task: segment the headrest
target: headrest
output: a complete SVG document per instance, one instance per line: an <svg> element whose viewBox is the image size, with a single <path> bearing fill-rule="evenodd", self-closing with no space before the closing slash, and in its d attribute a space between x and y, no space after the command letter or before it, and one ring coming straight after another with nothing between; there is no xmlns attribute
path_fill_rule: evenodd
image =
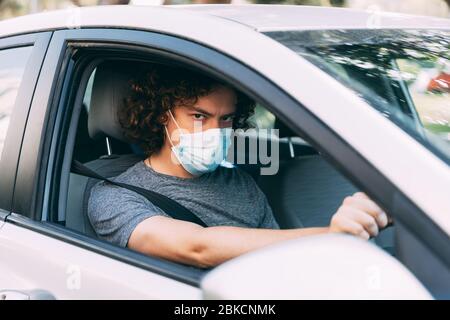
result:
<svg viewBox="0 0 450 320"><path fill-rule="evenodd" d="M92 139L100 139L106 137L111 137L127 143L130 143L125 137L122 132L118 117L118 110L123 107L125 98L128 97L131 92L130 80L136 76L143 68L143 62L117 61L108 61L98 66L95 72L91 101L89 108L88 128L89 134Z"/></svg>

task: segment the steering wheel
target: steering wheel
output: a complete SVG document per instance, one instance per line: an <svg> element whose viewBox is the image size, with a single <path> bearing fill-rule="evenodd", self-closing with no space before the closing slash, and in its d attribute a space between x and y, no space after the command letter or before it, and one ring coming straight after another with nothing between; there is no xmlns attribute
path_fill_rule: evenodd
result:
<svg viewBox="0 0 450 320"><path fill-rule="evenodd" d="M381 230L377 236L372 238L369 240L393 256L395 256L395 243L394 239L395 231L395 226L393 222L390 222L386 227Z"/></svg>

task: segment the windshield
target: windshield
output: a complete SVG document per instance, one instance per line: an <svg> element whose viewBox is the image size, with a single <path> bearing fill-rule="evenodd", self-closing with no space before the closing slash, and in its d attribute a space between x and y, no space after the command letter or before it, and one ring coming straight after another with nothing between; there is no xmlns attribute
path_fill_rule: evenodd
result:
<svg viewBox="0 0 450 320"><path fill-rule="evenodd" d="M288 31L266 32L266 35L288 47L320 68L354 91L371 105L445 161L450 164L450 32L439 30L350 30Z"/></svg>

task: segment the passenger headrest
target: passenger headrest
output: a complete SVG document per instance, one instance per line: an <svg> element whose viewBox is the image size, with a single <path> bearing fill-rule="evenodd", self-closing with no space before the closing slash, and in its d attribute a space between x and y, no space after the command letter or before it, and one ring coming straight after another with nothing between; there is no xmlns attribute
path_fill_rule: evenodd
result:
<svg viewBox="0 0 450 320"><path fill-rule="evenodd" d="M131 89L130 80L136 76L142 70L146 63L127 61L109 61L103 63L97 67L94 78L91 101L89 109L88 127L89 135L92 139L98 139L106 137L111 137L127 143L130 143L125 137L122 132L118 117L118 110L123 107L125 98L131 93Z"/></svg>

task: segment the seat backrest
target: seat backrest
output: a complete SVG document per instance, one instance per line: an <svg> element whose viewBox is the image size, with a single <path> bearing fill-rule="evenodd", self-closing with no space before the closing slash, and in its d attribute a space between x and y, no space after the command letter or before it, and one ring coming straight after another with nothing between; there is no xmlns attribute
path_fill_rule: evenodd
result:
<svg viewBox="0 0 450 320"><path fill-rule="evenodd" d="M356 187L331 166L319 155L312 155L308 156L298 157L281 162L278 173L275 175L260 176L258 180L259 185L266 195L274 213L276 219L282 228L314 227L325 226L329 225L330 220L332 216L337 210L345 196L350 195L357 191Z"/></svg>
<svg viewBox="0 0 450 320"><path fill-rule="evenodd" d="M266 195L274 213L276 219L282 229L309 227L324 227L329 225L332 217L342 203L345 197L359 191L354 185L331 166L319 155L310 155L283 161L280 165L278 174L270 176L259 176L258 183ZM378 236L370 240L391 254L395 253L395 235L393 226L381 231Z"/></svg>
<svg viewBox="0 0 450 320"><path fill-rule="evenodd" d="M85 177L77 174L71 173L69 185L69 193L72 196L68 197L66 216L66 227L83 233L92 236L97 236L89 220L87 211L89 199L92 187L100 180ZM84 164L97 173L107 178L114 177L119 175L138 162L144 159L142 156L133 154L129 154L125 155L114 155L101 158Z"/></svg>

